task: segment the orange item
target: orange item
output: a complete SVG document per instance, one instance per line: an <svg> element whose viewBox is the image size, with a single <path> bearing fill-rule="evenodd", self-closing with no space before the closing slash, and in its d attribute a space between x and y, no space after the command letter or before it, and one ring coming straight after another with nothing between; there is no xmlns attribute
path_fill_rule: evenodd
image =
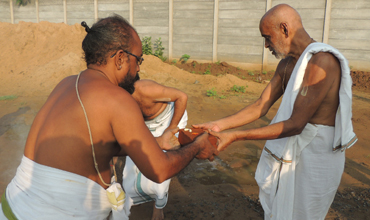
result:
<svg viewBox="0 0 370 220"><path fill-rule="evenodd" d="M181 146L184 146L194 141L195 138L205 132L203 129L187 128L183 129L180 129L178 139ZM217 138L214 136L210 134L209 135L208 139L213 146L217 149Z"/></svg>

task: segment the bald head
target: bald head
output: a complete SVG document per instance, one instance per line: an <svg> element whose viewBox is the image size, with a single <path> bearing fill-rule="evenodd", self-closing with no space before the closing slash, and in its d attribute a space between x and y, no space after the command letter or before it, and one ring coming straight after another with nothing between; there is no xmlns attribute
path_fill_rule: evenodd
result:
<svg viewBox="0 0 370 220"><path fill-rule="evenodd" d="M291 28L295 29L302 28L302 22L301 18L299 14L295 9L290 6L286 4L280 4L275 6L265 13L260 22L260 26L263 25L267 25L268 28L274 28L275 30L280 28L280 23L284 23L288 24Z"/></svg>
<svg viewBox="0 0 370 220"><path fill-rule="evenodd" d="M283 58L289 55L295 54L297 49L300 51L302 47L306 47L307 42L312 40L304 29L302 24L302 20L299 14L295 9L290 6L286 4L281 4L275 6L268 11L266 13L261 19L260 24L260 30L261 34L265 39L265 47L269 49L277 58Z"/></svg>

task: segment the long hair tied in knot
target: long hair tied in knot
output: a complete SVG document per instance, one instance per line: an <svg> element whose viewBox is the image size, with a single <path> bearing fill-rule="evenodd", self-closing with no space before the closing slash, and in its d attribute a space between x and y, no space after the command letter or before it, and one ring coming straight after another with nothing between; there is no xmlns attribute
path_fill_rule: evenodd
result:
<svg viewBox="0 0 370 220"><path fill-rule="evenodd" d="M84 20L82 23L81 21L81 26L83 26L84 27L86 32L89 33L91 30L88 26L86 22Z"/></svg>

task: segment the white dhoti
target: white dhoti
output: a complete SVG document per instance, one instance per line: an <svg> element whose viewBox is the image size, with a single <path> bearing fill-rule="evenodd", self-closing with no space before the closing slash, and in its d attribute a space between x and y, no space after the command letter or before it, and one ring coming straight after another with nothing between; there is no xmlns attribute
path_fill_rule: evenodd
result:
<svg viewBox="0 0 370 220"><path fill-rule="evenodd" d="M293 219L307 220L314 219L324 219L334 199L338 187L340 183L342 174L344 170L345 160L345 151L335 151L334 153L332 149L334 137L334 127L320 125L316 125L317 129L317 134L311 142L305 147L301 153L298 164L296 166L294 197L293 215Z"/></svg>
<svg viewBox="0 0 370 220"><path fill-rule="evenodd" d="M292 114L294 103L300 89L307 65L313 54L324 52L332 53L340 61L341 69L341 83L339 93L340 102L335 119L335 127L307 124L301 134L289 137L267 141L257 167L255 177L260 189L260 200L265 213L265 219L278 220L286 220L295 219L299 220L324 219L333 200L344 169L345 157L344 150L352 146L357 140L351 121L352 113L352 82L347 61L339 51L329 45L321 43L312 43L307 47L298 60L288 83L287 88L278 111L271 124L288 120Z"/></svg>
<svg viewBox="0 0 370 220"><path fill-rule="evenodd" d="M262 153L256 174L256 179L260 188L260 200L265 212L265 219L297 219L301 220L324 219L333 201L343 173L345 161L345 151L339 151L333 152L332 148L334 139L334 127L308 124L302 133L295 138L294 145L296 156L294 160L290 161L281 161L274 158L270 153L266 147ZM289 212L292 206L292 212Z"/></svg>
<svg viewBox="0 0 370 220"><path fill-rule="evenodd" d="M124 206L127 212L130 210L131 206L129 202L135 205L151 201L155 201L155 205L158 210L164 208L167 203L168 197L168 191L170 183L170 179L167 180L159 184L152 181L145 177L140 171L131 159L131 158L127 156L125 166L123 172L123 181L122 185L125 191L126 195L126 201ZM154 137L161 136L166 128L170 125L171 120L174 113L174 103L170 102L162 113L155 118L149 121L145 122L147 126L152 133ZM178 127L181 129L186 127L188 118L187 115L186 110L180 121ZM129 197L131 200L130 202Z"/></svg>
<svg viewBox="0 0 370 220"><path fill-rule="evenodd" d="M105 189L95 182L83 176L69 172L39 164L24 156L18 169L16 175L9 184L6 189L6 199L12 211L17 219L22 220L51 220L61 220L70 219L89 220L93 219L100 220L107 219L112 209L111 203L110 203ZM128 219L128 215L124 214L121 219ZM2 210L0 210L0 219L4 216Z"/></svg>

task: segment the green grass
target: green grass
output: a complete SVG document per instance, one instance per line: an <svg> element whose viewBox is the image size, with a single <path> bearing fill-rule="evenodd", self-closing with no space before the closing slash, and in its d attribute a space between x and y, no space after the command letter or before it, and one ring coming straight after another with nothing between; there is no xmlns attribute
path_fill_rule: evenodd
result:
<svg viewBox="0 0 370 220"><path fill-rule="evenodd" d="M204 73L204 75L211 75L211 72L208 68Z"/></svg>
<svg viewBox="0 0 370 220"><path fill-rule="evenodd" d="M0 101L5 100L13 100L17 98L19 96L13 95L8 95L4 96L0 96Z"/></svg>
<svg viewBox="0 0 370 220"><path fill-rule="evenodd" d="M239 92L244 93L245 93L246 89L246 87L244 86L240 86L234 85L234 86L230 88L230 90L236 92L241 93Z"/></svg>
<svg viewBox="0 0 370 220"><path fill-rule="evenodd" d="M210 90L207 90L207 94L205 94L209 97L214 97L214 98L218 96L217 91L216 92L215 88L211 88Z"/></svg>

